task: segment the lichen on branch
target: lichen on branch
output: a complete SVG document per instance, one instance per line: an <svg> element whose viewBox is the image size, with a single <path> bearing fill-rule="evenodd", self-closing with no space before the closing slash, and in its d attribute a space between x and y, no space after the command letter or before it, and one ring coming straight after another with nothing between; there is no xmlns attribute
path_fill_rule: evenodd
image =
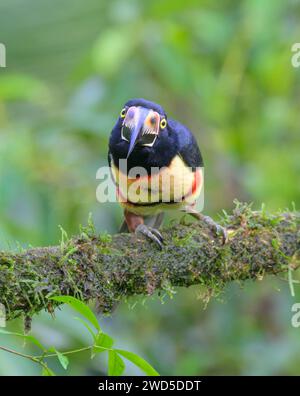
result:
<svg viewBox="0 0 300 396"><path fill-rule="evenodd" d="M73 295L85 301L96 299L103 312L110 312L117 302L134 295L150 295L157 291L165 291L178 286L186 287L197 284L206 286L210 289L221 289L229 282L235 280L259 279L266 274L277 274L299 266L300 260L300 215L297 211L269 214L264 211L252 211L248 205L238 203L231 215L224 214L220 222L229 229L229 240L227 244L222 245L222 238L215 235L202 223L177 224L163 229L162 233L165 240L164 250L160 251L150 242L130 234L97 235L92 224L82 229L79 235L69 239L64 238L60 246L33 248L19 252L0 251L0 303L4 304L9 319L15 318L23 314L29 317L43 309L52 312L54 303L48 298L55 295Z"/></svg>

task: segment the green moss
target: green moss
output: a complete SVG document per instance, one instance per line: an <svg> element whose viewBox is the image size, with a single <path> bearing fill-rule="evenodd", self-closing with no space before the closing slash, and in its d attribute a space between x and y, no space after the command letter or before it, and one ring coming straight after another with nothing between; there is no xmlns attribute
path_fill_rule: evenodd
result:
<svg viewBox="0 0 300 396"><path fill-rule="evenodd" d="M162 251L157 250L155 245L144 239L139 239L127 234L112 236L106 234L96 235L94 226L90 221L88 226L82 228L79 237L69 238L63 231L60 245L56 247L32 249L18 253L0 252L0 295L10 318L18 317L22 312L31 317L42 309L51 310L52 306L49 301L49 297L58 294L67 294L77 296L85 301L96 299L101 311L108 312L122 299L135 295L143 295L147 296L160 291L160 295L172 297L177 286L187 287L196 284L201 285L205 302L212 296L220 296L226 284L233 280L241 282L247 279L261 279L268 273L275 274L298 266L300 253L300 227L299 214L295 212L270 214L264 208L262 212L253 212L250 205L238 203L232 214L224 214L221 222L229 228L229 243L223 246L219 238L214 238L204 224L193 223L189 225L173 224L171 228L162 231L166 243Z"/></svg>

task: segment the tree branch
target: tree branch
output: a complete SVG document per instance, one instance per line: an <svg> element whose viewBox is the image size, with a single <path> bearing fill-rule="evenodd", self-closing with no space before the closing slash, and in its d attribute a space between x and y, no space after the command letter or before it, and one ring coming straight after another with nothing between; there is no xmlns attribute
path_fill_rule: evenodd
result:
<svg viewBox="0 0 300 396"><path fill-rule="evenodd" d="M229 229L229 242L222 246L222 240L214 235L204 224L196 223L174 225L161 231L167 243L161 252L152 243L128 234L118 234L114 236L96 234L92 224L81 230L81 234L54 247L35 248L17 253L4 251L0 252L0 302L6 307L8 320L24 314L29 317L43 309L51 311L56 303L47 299L54 295L71 295L79 297L86 301L95 298L103 311L111 311L116 302L133 295L150 295L157 291L170 292L173 287L180 286L186 287L197 284L207 286L209 290L221 290L227 282L234 280L259 279L266 274L277 274L300 265L300 214L296 212L269 214L262 212L253 212L248 205L237 204L231 216L224 215L221 222Z"/></svg>

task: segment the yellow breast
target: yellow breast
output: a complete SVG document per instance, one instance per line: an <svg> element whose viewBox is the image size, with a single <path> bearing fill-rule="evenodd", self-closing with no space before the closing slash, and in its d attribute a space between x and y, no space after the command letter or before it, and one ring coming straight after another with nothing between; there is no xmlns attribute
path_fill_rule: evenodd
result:
<svg viewBox="0 0 300 396"><path fill-rule="evenodd" d="M112 162L112 172L113 178L117 187L117 193L119 202L124 206L133 206L148 205L155 206L155 204L161 204L165 209L177 207L187 203L193 203L199 197L203 182L203 173L201 167L195 171L185 165L181 157L177 154L168 167L161 168L158 172L152 172L150 176L138 174L133 172L128 175L123 174Z"/></svg>

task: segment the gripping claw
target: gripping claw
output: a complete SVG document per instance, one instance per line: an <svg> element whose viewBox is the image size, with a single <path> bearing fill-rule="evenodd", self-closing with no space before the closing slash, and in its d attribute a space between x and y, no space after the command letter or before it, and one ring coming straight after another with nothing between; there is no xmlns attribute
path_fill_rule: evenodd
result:
<svg viewBox="0 0 300 396"><path fill-rule="evenodd" d="M157 229L150 227L149 227L144 224L139 224L135 230L136 235L138 235L140 234L146 237L156 243L158 246L161 251L163 247L163 238L161 234Z"/></svg>
<svg viewBox="0 0 300 396"><path fill-rule="evenodd" d="M207 224L210 229L217 235L221 235L222 236L223 244L226 244L228 241L228 233L227 229L217 223L210 217L198 212L191 207L187 207L184 211L192 216L198 220L202 221Z"/></svg>
<svg viewBox="0 0 300 396"><path fill-rule="evenodd" d="M226 244L228 241L228 234L227 229L222 226L214 221L213 219L208 216L203 216L202 219L216 235L218 235L222 236L223 244Z"/></svg>

